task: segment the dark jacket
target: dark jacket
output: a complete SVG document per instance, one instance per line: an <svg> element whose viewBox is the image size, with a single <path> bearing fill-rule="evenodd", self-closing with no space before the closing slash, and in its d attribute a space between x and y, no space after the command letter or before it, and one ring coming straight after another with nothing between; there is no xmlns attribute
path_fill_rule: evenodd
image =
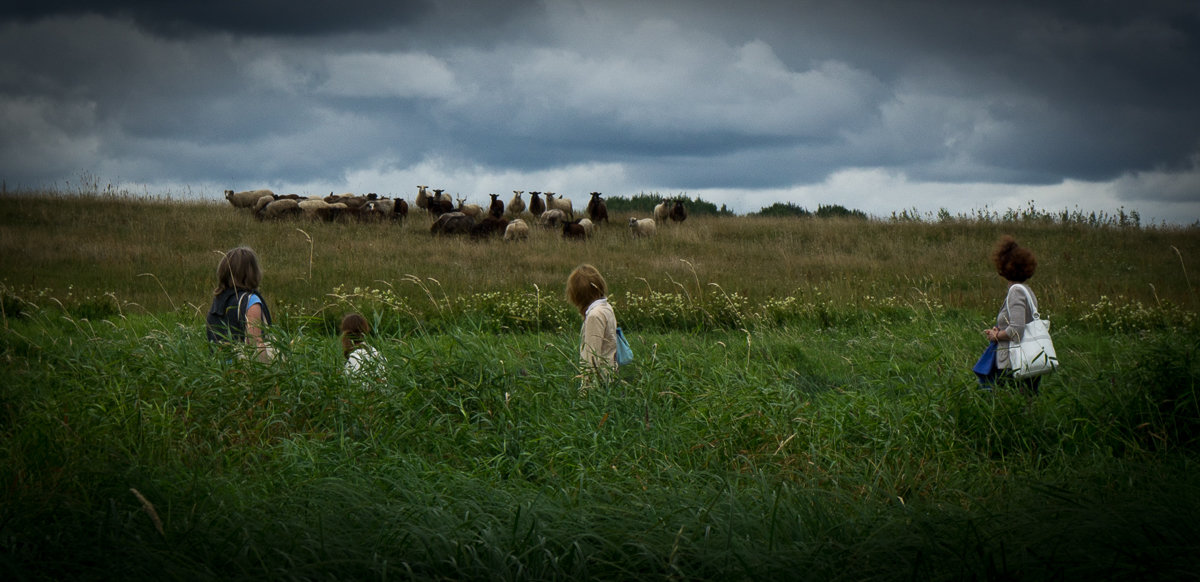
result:
<svg viewBox="0 0 1200 582"><path fill-rule="evenodd" d="M257 290L248 290L232 288L224 291L215 297L206 318L207 335L210 342L241 342L245 341L246 312L249 306L251 295L258 295L262 301L261 306L264 324L269 325L271 321L270 312L265 300Z"/></svg>

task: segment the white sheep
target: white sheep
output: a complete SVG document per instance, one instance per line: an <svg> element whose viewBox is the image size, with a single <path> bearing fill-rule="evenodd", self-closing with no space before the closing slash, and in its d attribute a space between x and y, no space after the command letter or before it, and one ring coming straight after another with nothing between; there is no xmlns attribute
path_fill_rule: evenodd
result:
<svg viewBox="0 0 1200 582"><path fill-rule="evenodd" d="M555 193L551 192L545 192L544 195L546 199L546 210L557 209L562 211L565 217L569 220L573 220L572 200L563 197L555 198L554 199Z"/></svg>
<svg viewBox="0 0 1200 582"><path fill-rule="evenodd" d="M561 209L547 209L540 217L540 223L543 228L556 228L566 221L566 215Z"/></svg>
<svg viewBox="0 0 1200 582"><path fill-rule="evenodd" d="M656 223L654 219L647 218L639 219L630 217L629 222L629 227L632 233L636 237L650 237L655 235L656 231Z"/></svg>
<svg viewBox="0 0 1200 582"><path fill-rule="evenodd" d="M513 240L524 240L528 238L529 234L529 225L522 219L518 218L511 221L507 226L504 233L504 240L508 241Z"/></svg>
<svg viewBox="0 0 1200 582"><path fill-rule="evenodd" d="M422 185L417 185L418 191L415 199L415 203L417 207L423 210L428 210L429 204L428 204L430 196L428 190L428 186Z"/></svg>
<svg viewBox="0 0 1200 582"><path fill-rule="evenodd" d="M525 211L526 205L522 197L524 191L518 190L513 190L514 195L507 207L508 213L513 216L518 216Z"/></svg>
<svg viewBox="0 0 1200 582"><path fill-rule="evenodd" d="M270 194L272 195L263 195L258 198L251 207L253 213L257 215L269 204L277 200L276 195Z"/></svg>
<svg viewBox="0 0 1200 582"><path fill-rule="evenodd" d="M579 223L584 229L587 236L590 237L594 234L594 225L593 221L588 218L580 218Z"/></svg>
<svg viewBox="0 0 1200 582"><path fill-rule="evenodd" d="M659 204L654 207L654 221L658 223L663 223L667 221L670 213L671 207L667 200L663 199Z"/></svg>
<svg viewBox="0 0 1200 582"><path fill-rule="evenodd" d="M258 190L244 191L235 193L233 190L225 190L225 198L236 208L251 208L262 196L274 196L272 190L262 189Z"/></svg>
<svg viewBox="0 0 1200 582"><path fill-rule="evenodd" d="M261 220L266 220L281 219L290 216L299 215L302 213L297 200L291 199L279 199L266 204L255 216Z"/></svg>
<svg viewBox="0 0 1200 582"><path fill-rule="evenodd" d="M476 204L465 204L465 198L457 198L457 206L456 211L463 213L470 217L476 221L481 218L483 212L482 207Z"/></svg>

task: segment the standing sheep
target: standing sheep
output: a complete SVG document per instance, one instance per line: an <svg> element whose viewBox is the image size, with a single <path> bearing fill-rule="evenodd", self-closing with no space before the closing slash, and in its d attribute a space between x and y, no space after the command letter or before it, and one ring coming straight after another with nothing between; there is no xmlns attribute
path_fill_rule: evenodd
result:
<svg viewBox="0 0 1200 582"><path fill-rule="evenodd" d="M541 216L547 208L544 202L540 197L541 192L534 191L530 191L530 198L529 209L532 215L536 218Z"/></svg>
<svg viewBox="0 0 1200 582"><path fill-rule="evenodd" d="M252 208L259 199L264 196L274 196L273 191L265 189L245 191L235 193L233 190L225 190L225 198L236 208Z"/></svg>
<svg viewBox="0 0 1200 582"><path fill-rule="evenodd" d="M588 203L586 210L588 216L593 223L598 224L601 222L608 222L608 214L605 201L601 197L601 192L591 192L591 198Z"/></svg>
<svg viewBox="0 0 1200 582"><path fill-rule="evenodd" d="M415 199L415 203L418 208L422 210L429 210L429 202L430 196L428 192L428 187L423 185L418 185L418 193Z"/></svg>
<svg viewBox="0 0 1200 582"><path fill-rule="evenodd" d="M436 217L454 211L454 205L452 201L442 195L443 190L434 189L435 195L428 198L428 209L429 213Z"/></svg>
<svg viewBox="0 0 1200 582"><path fill-rule="evenodd" d="M687 211L683 204L683 199L677 199L674 204L670 212L670 220L677 222L683 222L687 217Z"/></svg>
<svg viewBox="0 0 1200 582"><path fill-rule="evenodd" d="M471 217L476 220L480 219L483 213L482 209L479 205L473 204L465 204L465 198L458 198L456 211L461 212Z"/></svg>
<svg viewBox="0 0 1200 582"><path fill-rule="evenodd" d="M667 199L663 199L659 204L654 207L654 221L657 223L663 223L667 221L670 212L670 208Z"/></svg>
<svg viewBox="0 0 1200 582"><path fill-rule="evenodd" d="M514 195L509 204L508 205L508 210L509 214L515 217L519 216L526 210L526 205L521 196L525 191L513 190Z"/></svg>
<svg viewBox="0 0 1200 582"><path fill-rule="evenodd" d="M488 194L491 198L489 209L489 215L496 218L501 218L504 213L504 203L498 199L499 195L497 194Z"/></svg>
<svg viewBox="0 0 1200 582"><path fill-rule="evenodd" d="M629 218L629 227L632 233L636 237L651 237L655 235L656 231L656 223L654 219L648 218L639 219L635 218Z"/></svg>
<svg viewBox="0 0 1200 582"><path fill-rule="evenodd" d="M572 201L569 199L561 197L554 199L555 193L551 192L545 192L544 195L546 198L546 206L547 210L554 209L558 209L562 211L569 221L574 219Z"/></svg>

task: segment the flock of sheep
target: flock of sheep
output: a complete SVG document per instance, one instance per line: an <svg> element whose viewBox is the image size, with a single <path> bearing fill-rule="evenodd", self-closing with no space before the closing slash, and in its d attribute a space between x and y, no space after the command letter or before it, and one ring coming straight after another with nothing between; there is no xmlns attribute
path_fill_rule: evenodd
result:
<svg viewBox="0 0 1200 582"><path fill-rule="evenodd" d="M417 210L428 214L433 220L430 232L434 235L464 235L479 239L501 236L506 240L522 240L528 237L531 221L546 229L561 229L563 239L586 239L592 235L597 225L608 222L608 210L600 192L591 192L584 216L576 218L572 201L551 192L531 192L528 206L522 196L526 191L516 190L507 207L495 193L486 208L476 204L467 204L464 198L453 199L442 190L420 185L414 202ZM257 220L275 220L287 218L305 218L313 220L404 221L410 209L405 199L381 197L373 193L365 195L344 194L324 196L277 195L267 189L237 192L226 190L225 197L234 207L249 209ZM628 225L634 236L654 236L658 223L670 220L681 222L687 218L687 212L682 200L669 201L665 199L655 207L653 218L630 218Z"/></svg>

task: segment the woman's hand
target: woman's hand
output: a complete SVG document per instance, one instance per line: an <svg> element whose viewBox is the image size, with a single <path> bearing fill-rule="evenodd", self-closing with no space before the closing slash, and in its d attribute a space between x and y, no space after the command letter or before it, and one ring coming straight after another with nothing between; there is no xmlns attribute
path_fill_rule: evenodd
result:
<svg viewBox="0 0 1200 582"><path fill-rule="evenodd" d="M985 337L991 342L1007 341L1007 337L1001 337L1005 333L997 327L993 327L984 331Z"/></svg>

